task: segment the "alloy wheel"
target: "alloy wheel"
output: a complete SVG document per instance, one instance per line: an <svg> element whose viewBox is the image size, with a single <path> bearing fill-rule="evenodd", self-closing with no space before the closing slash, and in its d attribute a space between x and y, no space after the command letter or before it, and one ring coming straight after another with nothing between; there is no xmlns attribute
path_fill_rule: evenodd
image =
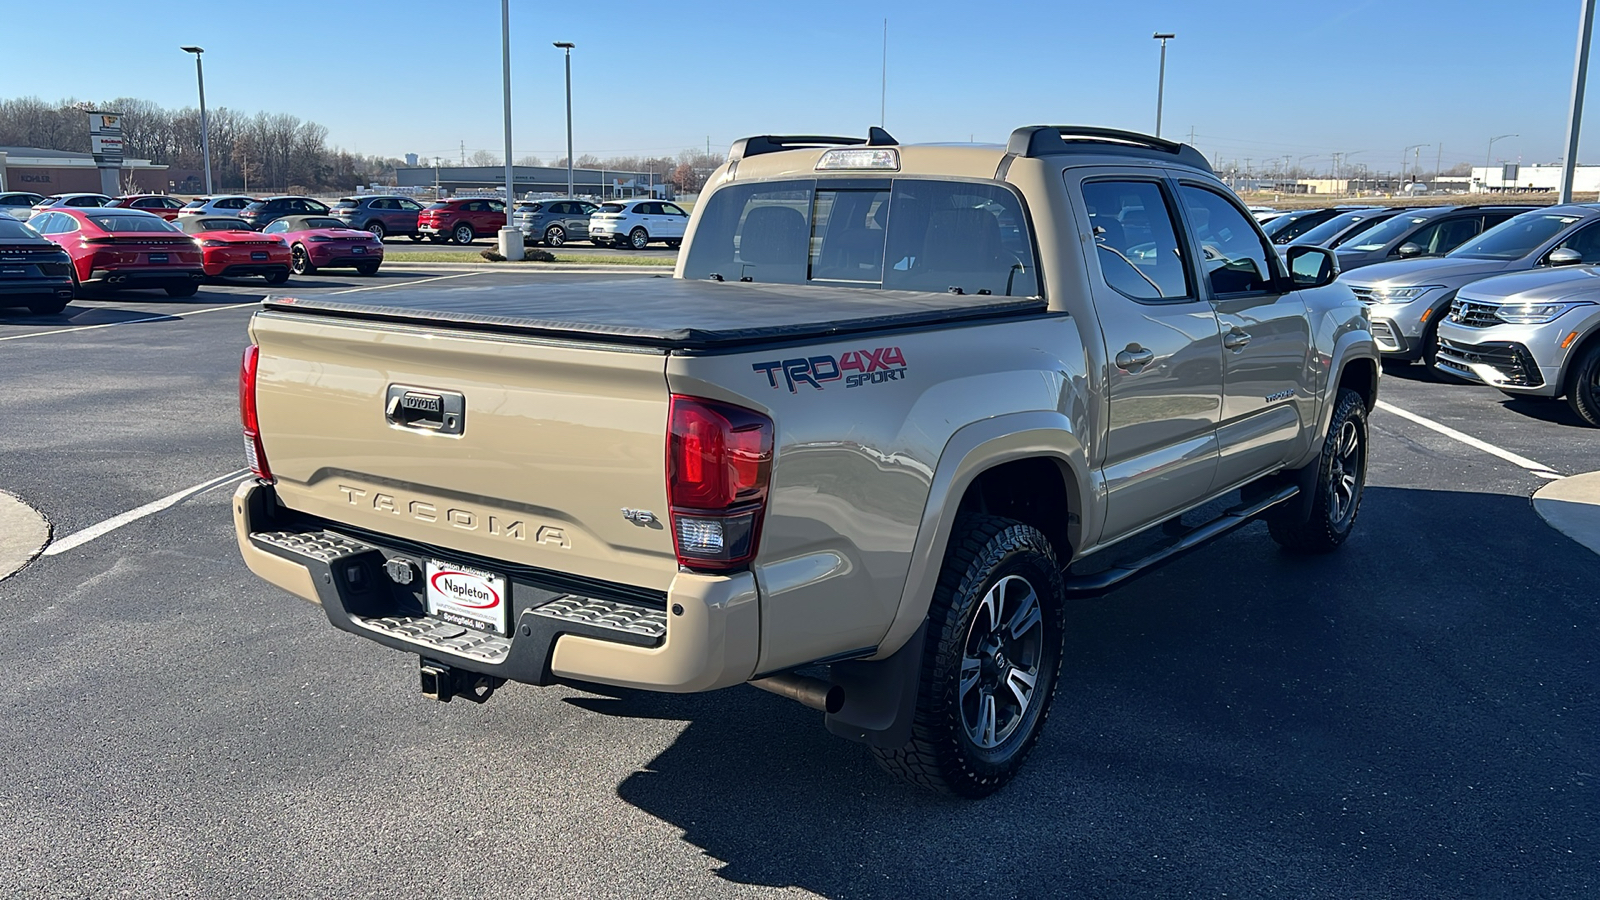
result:
<svg viewBox="0 0 1600 900"><path fill-rule="evenodd" d="M1333 458L1331 462L1328 488L1330 492L1328 508L1331 522L1341 525L1354 510L1360 486L1363 463L1360 433L1356 421L1346 420L1342 425L1335 445Z"/></svg>
<svg viewBox="0 0 1600 900"><path fill-rule="evenodd" d="M546 244L551 247L561 247L565 242L565 233L563 228L557 225L552 225L546 231L544 237Z"/></svg>
<svg viewBox="0 0 1600 900"><path fill-rule="evenodd" d="M980 749L992 750L1010 738L1024 722L1035 698L1043 658L1044 626L1039 597L1032 584L1022 576L1008 575L991 587L975 609L963 649L960 680L957 690L961 721L968 738Z"/></svg>

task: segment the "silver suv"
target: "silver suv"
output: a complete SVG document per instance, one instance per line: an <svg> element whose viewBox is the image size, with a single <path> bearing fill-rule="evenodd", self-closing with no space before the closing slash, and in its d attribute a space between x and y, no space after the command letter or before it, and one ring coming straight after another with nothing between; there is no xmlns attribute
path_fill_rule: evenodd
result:
<svg viewBox="0 0 1600 900"><path fill-rule="evenodd" d="M1461 288L1487 277L1572 262L1600 263L1600 204L1571 204L1534 210L1509 219L1440 258L1403 260L1373 265L1341 278L1370 308L1372 333L1385 359L1422 360L1430 367L1435 363L1437 328Z"/></svg>
<svg viewBox="0 0 1600 900"><path fill-rule="evenodd" d="M1460 378L1493 386L1510 396L1565 397L1575 412L1589 424L1600 428L1600 279L1592 266L1568 266L1489 278L1461 290L1446 319L1440 323L1436 368Z"/></svg>
<svg viewBox="0 0 1600 900"><path fill-rule="evenodd" d="M571 241L587 239L589 234L589 218L600 207L588 201L572 199L548 199L535 201L521 201L516 205L513 216L513 225L522 231L526 244L542 241L549 247L559 247Z"/></svg>

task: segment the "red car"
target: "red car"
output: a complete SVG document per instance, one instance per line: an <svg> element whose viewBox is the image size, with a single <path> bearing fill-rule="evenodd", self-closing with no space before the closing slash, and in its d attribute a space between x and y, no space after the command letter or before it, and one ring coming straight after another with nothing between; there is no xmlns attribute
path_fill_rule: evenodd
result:
<svg viewBox="0 0 1600 900"><path fill-rule="evenodd" d="M419 213L417 225L418 232L436 243L448 239L460 244L469 244L478 236L492 236L508 224L504 202L497 199L468 199L438 200Z"/></svg>
<svg viewBox="0 0 1600 900"><path fill-rule="evenodd" d="M111 208L127 208L144 210L160 216L167 221L178 219L179 211L186 205L181 201L166 195L141 194L118 197L106 205Z"/></svg>
<svg viewBox="0 0 1600 900"><path fill-rule="evenodd" d="M203 255L203 270L208 277L240 277L258 275L263 276L269 284L282 284L289 278L292 263L290 246L279 237L256 232L247 222L238 217L191 215L182 217L179 227L200 243Z"/></svg>
<svg viewBox="0 0 1600 900"><path fill-rule="evenodd" d="M374 275L378 270L383 258L383 244L376 236L366 231L351 228L338 219L328 216L293 215L277 219L265 227L260 233L279 237L289 246L292 272L299 275L308 275L324 267L354 267L361 275Z"/></svg>
<svg viewBox="0 0 1600 900"><path fill-rule="evenodd" d="M159 216L140 210L115 207L74 208L57 207L39 212L27 223L48 239L64 248L73 259L75 280L80 287L164 289L170 297L194 296L204 275L201 248L195 240Z"/></svg>

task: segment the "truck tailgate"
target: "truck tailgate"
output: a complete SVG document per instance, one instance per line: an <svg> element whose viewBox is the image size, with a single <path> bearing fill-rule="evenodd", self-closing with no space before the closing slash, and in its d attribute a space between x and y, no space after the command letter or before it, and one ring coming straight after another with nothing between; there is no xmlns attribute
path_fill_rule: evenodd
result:
<svg viewBox="0 0 1600 900"><path fill-rule="evenodd" d="M666 518L666 438L669 401L664 352L655 349L572 345L517 337L265 311L255 317L250 330L260 348L257 400L265 451L283 504L297 511L439 548L664 591L678 570ZM651 510L659 518L625 517L622 510Z"/></svg>

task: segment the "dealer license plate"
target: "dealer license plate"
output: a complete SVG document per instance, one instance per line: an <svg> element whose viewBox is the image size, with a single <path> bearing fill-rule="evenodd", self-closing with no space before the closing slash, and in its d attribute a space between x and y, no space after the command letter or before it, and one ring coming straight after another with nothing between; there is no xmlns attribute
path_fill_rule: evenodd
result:
<svg viewBox="0 0 1600 900"><path fill-rule="evenodd" d="M363 255L367 252L366 248L357 246L358 247L352 247L351 251L353 255Z"/></svg>
<svg viewBox="0 0 1600 900"><path fill-rule="evenodd" d="M436 618L462 626L491 632L504 636L509 634L510 604L505 576L436 560L428 560L425 567L427 612Z"/></svg>
<svg viewBox="0 0 1600 900"><path fill-rule="evenodd" d="M150 253L148 256L150 264L166 264L169 260L168 254L164 253Z"/></svg>
<svg viewBox="0 0 1600 900"><path fill-rule="evenodd" d="M269 254L265 251L251 251L251 260L266 260L269 258Z"/></svg>

